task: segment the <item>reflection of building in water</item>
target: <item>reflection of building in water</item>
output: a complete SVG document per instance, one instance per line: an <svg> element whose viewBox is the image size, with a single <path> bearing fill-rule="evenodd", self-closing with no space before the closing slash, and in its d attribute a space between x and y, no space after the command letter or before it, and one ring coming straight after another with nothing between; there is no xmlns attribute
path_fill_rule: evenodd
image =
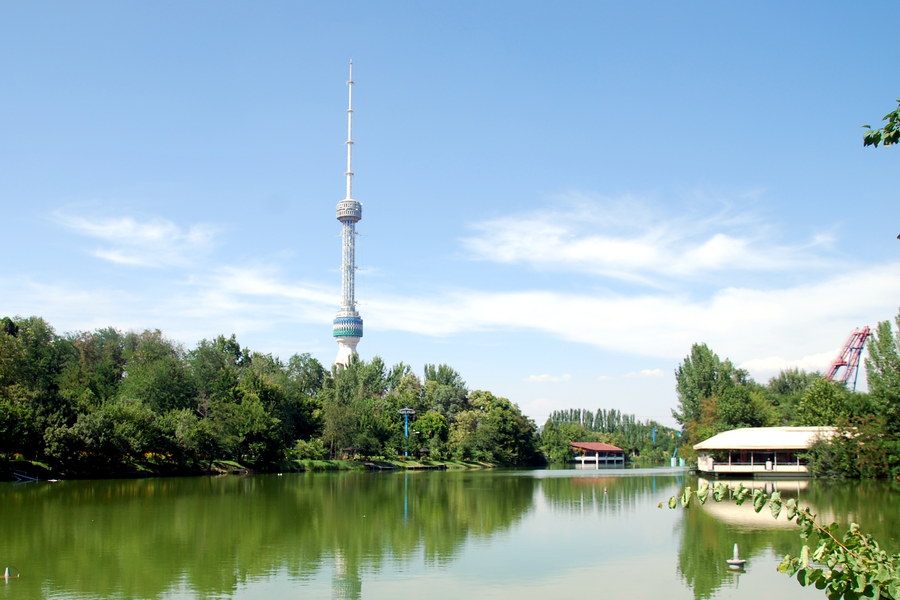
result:
<svg viewBox="0 0 900 600"><path fill-rule="evenodd" d="M833 427L767 427L736 429L720 433L695 445L698 456L698 471L713 475L744 475L768 477L775 476L802 477L810 475L807 463L800 455L811 447L816 441L833 437L838 430Z"/></svg>
<svg viewBox="0 0 900 600"><path fill-rule="evenodd" d="M755 529L784 528L796 528L796 522L787 520L787 510L782 510L776 519L767 507L759 512L754 511L753 502L749 499L740 506L731 501L716 502L711 500L701 505L706 513L727 524ZM760 480L730 480L726 483L733 488L741 486L751 489L760 489L769 494L778 491L784 499L795 498L800 506L811 509L821 521L829 522L838 520L838 516L833 509L821 510L803 500L802 494L809 487L809 479L792 479ZM698 478L698 484L714 486L716 482Z"/></svg>
<svg viewBox="0 0 900 600"><path fill-rule="evenodd" d="M606 443L598 442L570 442L570 446L575 454L571 462L575 462L579 466L583 468L589 466L593 468L608 467L624 467L624 451L620 448Z"/></svg>
<svg viewBox="0 0 900 600"><path fill-rule="evenodd" d="M753 528L753 529L784 528L796 527L795 523L787 519L787 511L782 511L777 519L773 517L770 510L766 509L758 513L754 509L752 501L748 500L739 506L730 501L716 502L711 500L702 505L704 511L727 524ZM781 492L783 498L798 498L801 492L807 488L809 480L786 480L770 481L753 480L745 481L736 480L727 482L729 486L734 487L742 486L751 489L758 488L770 494L776 491ZM699 477L698 484L702 485L706 483L712 487L716 484Z"/></svg>

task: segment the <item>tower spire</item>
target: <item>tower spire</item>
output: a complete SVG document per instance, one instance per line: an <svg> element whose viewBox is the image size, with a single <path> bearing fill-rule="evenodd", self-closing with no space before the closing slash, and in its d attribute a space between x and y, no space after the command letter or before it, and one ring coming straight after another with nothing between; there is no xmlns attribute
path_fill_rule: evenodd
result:
<svg viewBox="0 0 900 600"><path fill-rule="evenodd" d="M347 82L348 87L347 134L347 168L345 173L346 177L346 195L345 199L352 199L352 179L353 175L352 166L352 149L353 145L352 136L352 122L353 110L352 106L353 76L353 60L349 61L349 78Z"/></svg>
<svg viewBox="0 0 900 600"><path fill-rule="evenodd" d="M333 333L338 345L336 364L345 366L349 363L352 356L356 354L356 347L363 334L363 322L356 309L355 292L355 226L362 218L361 204L352 197L352 180L353 176L352 165L352 118L353 114L352 101L353 80L351 59L349 69L350 75L348 80L347 139L346 197L337 203L337 218L342 225L342 294L341 307L333 322Z"/></svg>

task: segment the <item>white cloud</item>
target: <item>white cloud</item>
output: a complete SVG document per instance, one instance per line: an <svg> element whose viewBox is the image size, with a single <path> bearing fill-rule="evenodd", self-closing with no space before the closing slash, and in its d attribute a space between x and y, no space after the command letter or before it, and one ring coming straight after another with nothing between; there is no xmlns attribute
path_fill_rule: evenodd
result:
<svg viewBox="0 0 900 600"><path fill-rule="evenodd" d="M690 213L669 214L662 208L650 209L643 201L633 198L593 200L577 195L564 203L562 207L508 216L471 225L475 234L461 241L474 259L509 264L527 264L543 270L577 271L612 278L658 284L673 278L706 276L727 271L780 271L826 265L811 249L829 245L830 237L818 233L809 242L792 245L774 243L772 229L761 225L749 215L733 212L724 204L714 214Z"/></svg>
<svg viewBox="0 0 900 600"><path fill-rule="evenodd" d="M748 360L739 364L739 367L753 373L756 379L761 382L766 382L771 378L788 369L794 368L809 372L822 371L835 359L841 346L837 343L832 351L827 351L815 354L789 359L779 356L769 356Z"/></svg>
<svg viewBox="0 0 900 600"><path fill-rule="evenodd" d="M626 378L656 378L663 377L663 370L656 368L658 369L643 369L639 371L635 371L624 374Z"/></svg>
<svg viewBox="0 0 900 600"><path fill-rule="evenodd" d="M418 287L406 294L384 293L370 285L361 308L369 332L406 332L420 337L445 338L472 333L487 334L466 341L471 344L503 343L503 333L534 333L620 355L678 362L695 342L707 343L714 351L749 370L756 379L765 380L787 366L819 371L826 367L851 329L893 317L900 294L900 261L864 267L837 267L812 281L767 282L766 286L710 286L702 292L688 287L630 293L623 291L574 292L565 288L485 291L476 287L429 289ZM210 248L215 234L201 226L184 230L163 219L141 223L133 219L89 219L56 213L59 222L77 232L108 242L110 256L119 251L121 261L135 260L137 264L182 264L187 272L144 286L133 281L111 282L101 289L67 282L37 282L24 279L6 283L3 297L18 300L5 308L19 314L39 314L63 328L86 329L111 325L124 328L159 327L172 337L189 343L219 333L266 332L297 325L330 323L339 303L338 280L324 284L288 280L276 266L228 265L194 270L184 255ZM778 248L725 234L708 236L709 244L692 246L693 257L710 269L718 268L713 248L733 259L757 246L761 257L776 255ZM630 215L612 214L610 220L620 226L622 243L640 248L644 239L667 239L663 226L649 226L635 237ZM563 250L568 238L562 226L544 223L542 233L561 241L549 251ZM570 373L527 376L526 382L561 382L576 379ZM663 253L650 243L634 263L650 272L644 262ZM629 378L661 378L661 369L629 372ZM734 227L744 221L714 216L708 221ZM153 256L153 250L169 244L173 253Z"/></svg>
<svg viewBox="0 0 900 600"><path fill-rule="evenodd" d="M900 262L849 270L807 283L773 289L723 288L712 292L710 296L695 298L688 294L655 293L629 296L611 293L587 295L558 291L533 290L489 293L476 290L461 290L418 297L380 297L368 303L377 306L377 327L437 336L446 336L476 331L537 331L562 339L628 355L678 360L686 355L694 342L706 343L720 355L756 368L754 361L764 356L791 365L804 364L821 370L830 359L816 366L814 357L835 351L853 328L892 317L900 294Z"/></svg>
<svg viewBox="0 0 900 600"><path fill-rule="evenodd" d="M62 211L56 211L52 214L56 222L78 234L105 242L106 246L93 249L91 253L99 258L119 264L152 267L193 265L198 256L204 256L212 247L217 229L209 224L198 224L182 229L170 221L156 218L140 221L132 217L92 217L76 215Z"/></svg>
<svg viewBox="0 0 900 600"><path fill-rule="evenodd" d="M541 374L539 375L531 375L525 378L525 381L532 382L564 382L572 380L572 374L553 375L549 374Z"/></svg>

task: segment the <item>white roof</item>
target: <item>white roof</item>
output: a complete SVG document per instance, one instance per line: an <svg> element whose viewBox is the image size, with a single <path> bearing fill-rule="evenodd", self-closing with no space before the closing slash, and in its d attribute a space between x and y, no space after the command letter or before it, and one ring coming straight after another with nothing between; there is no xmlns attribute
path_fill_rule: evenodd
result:
<svg viewBox="0 0 900 600"><path fill-rule="evenodd" d="M752 450L757 449L774 450L785 449L808 449L818 438L831 438L837 431L836 427L817 426L815 427L778 427L744 428L722 432L693 446L695 450L742 449Z"/></svg>

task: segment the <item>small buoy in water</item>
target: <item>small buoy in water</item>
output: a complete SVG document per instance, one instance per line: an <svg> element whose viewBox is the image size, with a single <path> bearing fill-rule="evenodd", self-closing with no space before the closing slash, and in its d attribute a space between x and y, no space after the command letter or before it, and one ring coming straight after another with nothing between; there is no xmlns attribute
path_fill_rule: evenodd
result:
<svg viewBox="0 0 900 600"><path fill-rule="evenodd" d="M11 576L10 575L9 567L6 567L5 570L4 574L4 578L8 578L7 579Z"/></svg>
<svg viewBox="0 0 900 600"><path fill-rule="evenodd" d="M737 543L734 543L733 558L727 559L726 561L729 566L733 568L742 568L746 561L747 560L739 558L739 548Z"/></svg>

